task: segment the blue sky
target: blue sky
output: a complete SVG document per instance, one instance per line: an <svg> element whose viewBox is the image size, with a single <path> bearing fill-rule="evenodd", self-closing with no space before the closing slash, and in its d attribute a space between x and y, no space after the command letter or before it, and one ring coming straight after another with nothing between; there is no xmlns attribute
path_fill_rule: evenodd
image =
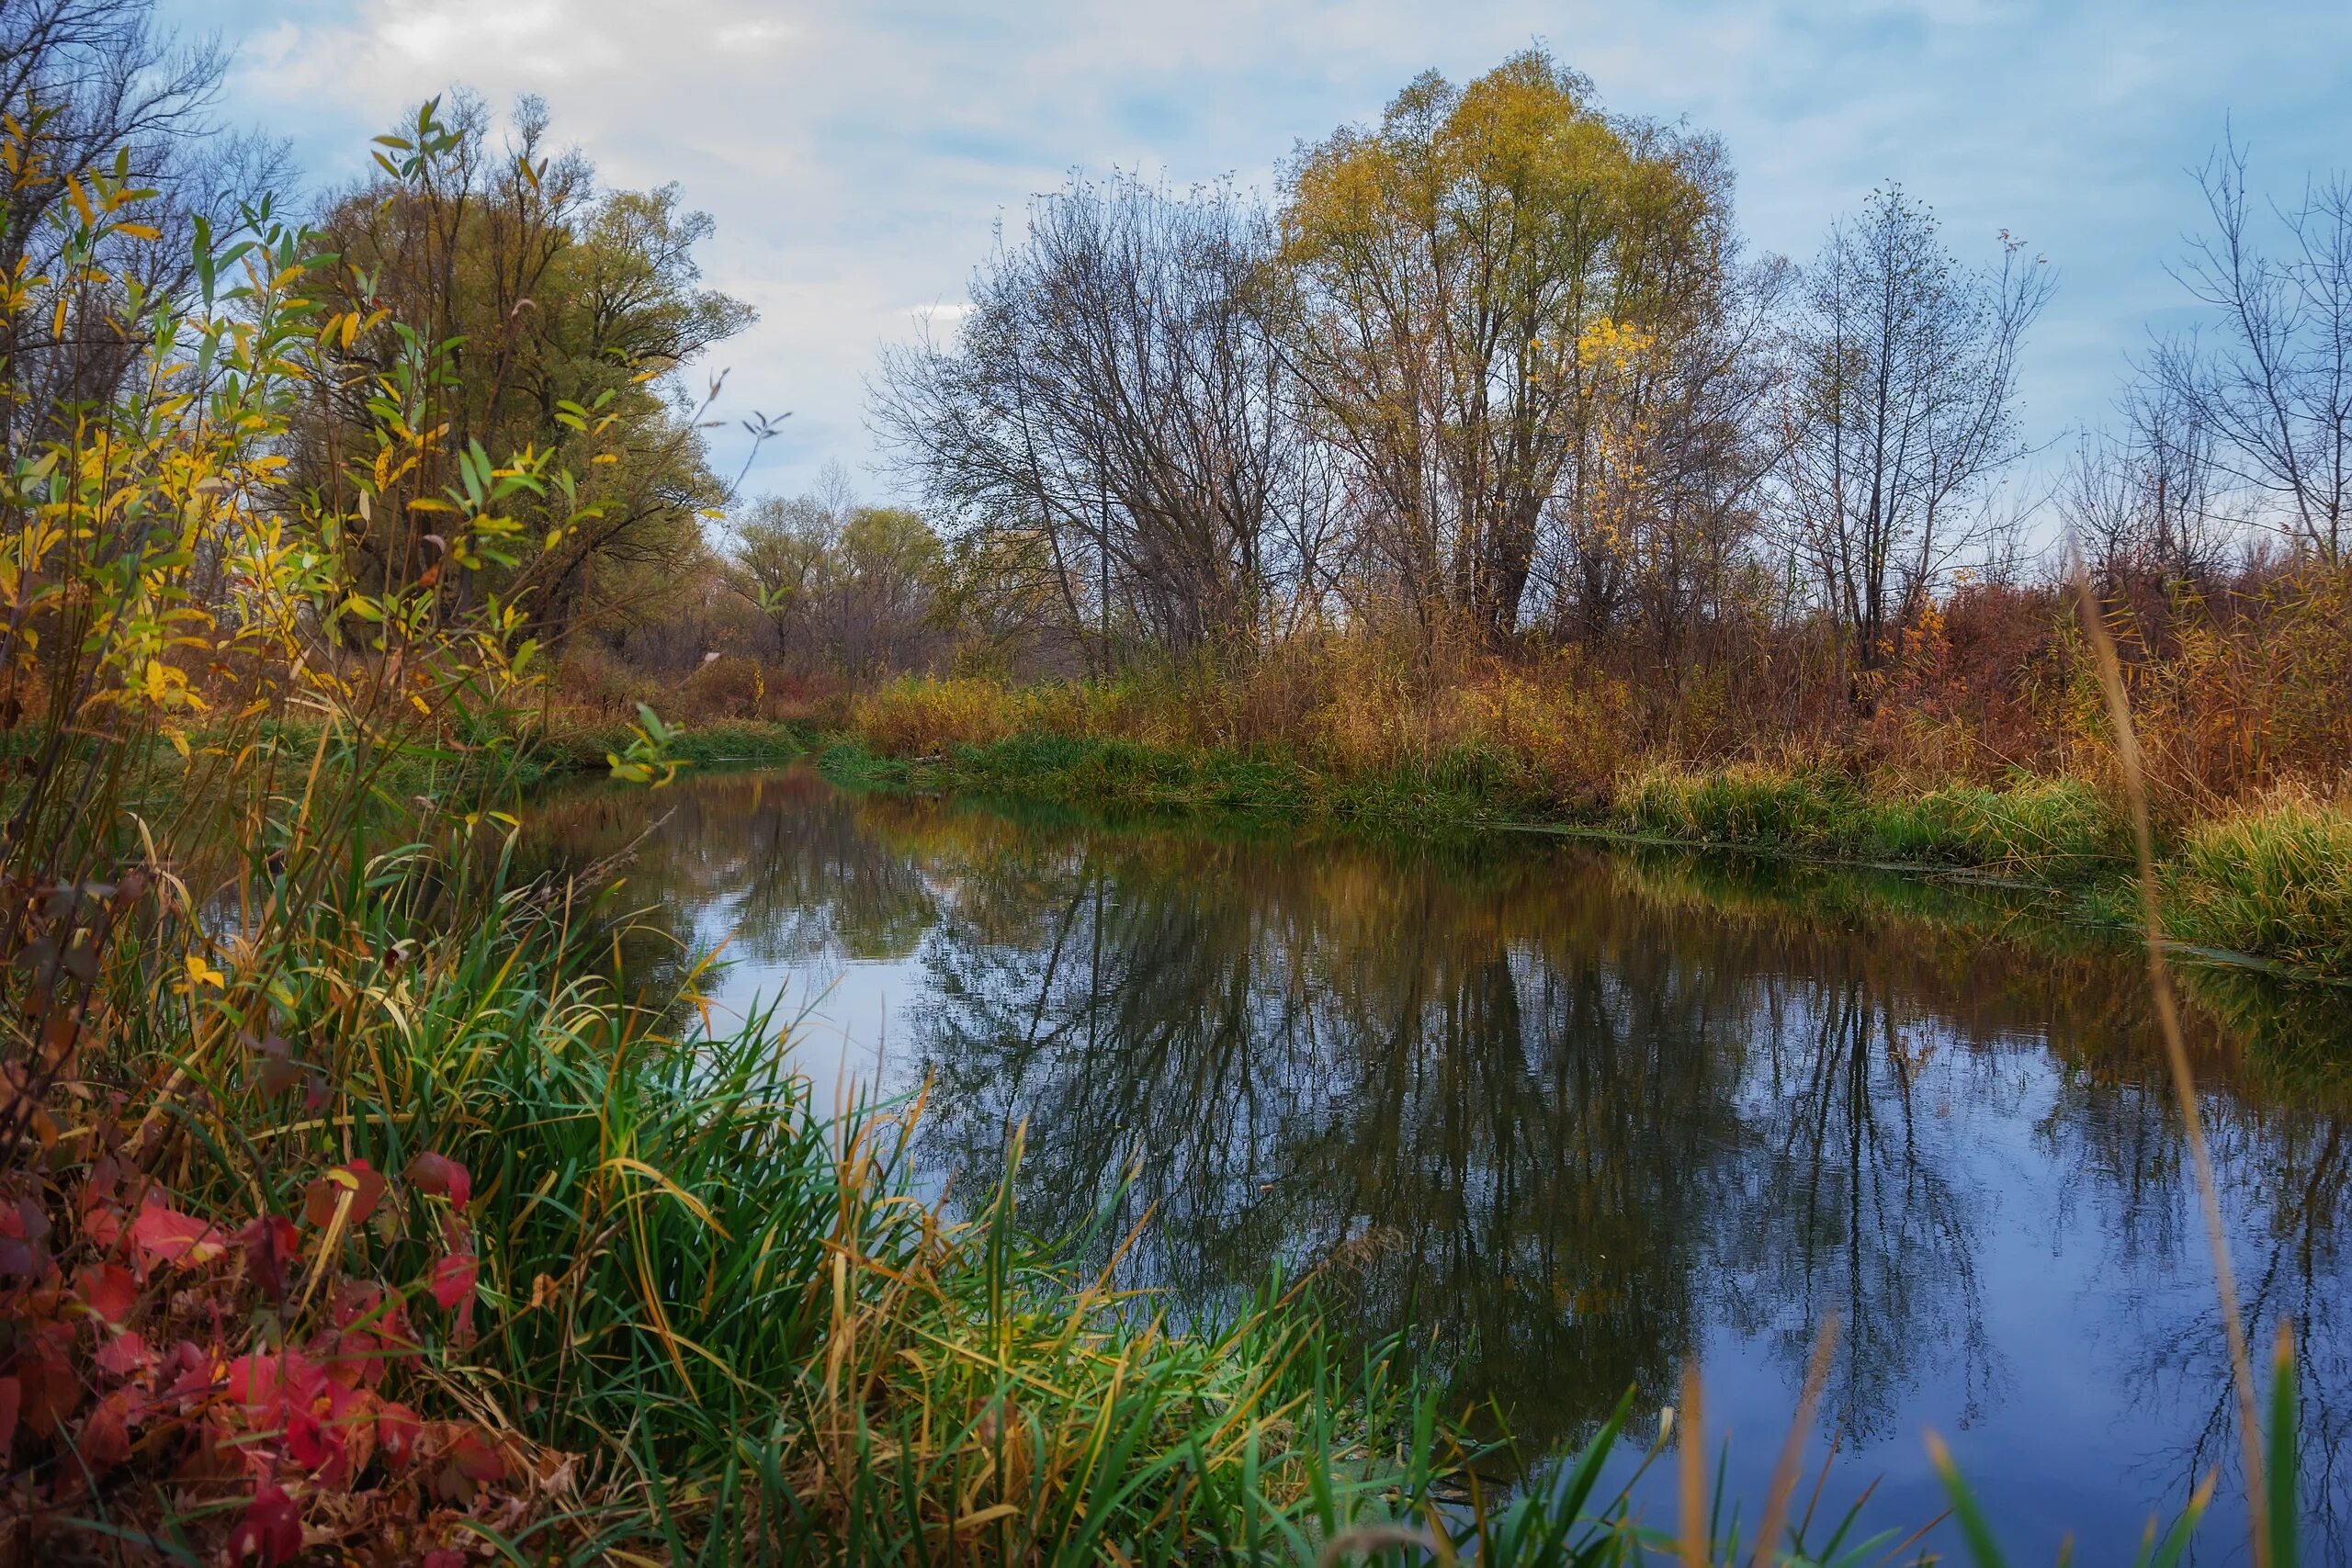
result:
<svg viewBox="0 0 2352 1568"><path fill-rule="evenodd" d="M1835 6L1371 0L818 4L713 0L162 0L166 15L235 48L225 115L290 138L313 181L332 184L363 170L367 140L423 97L464 83L499 106L527 91L549 100L559 138L577 142L617 186L675 182L718 222L707 259L711 282L757 307L762 322L715 357L730 373L722 413L793 411L786 435L762 454L751 489L795 491L838 457L872 494L888 491L865 426L863 384L881 344L910 336L918 310L955 308L995 225L1073 169L1139 168L1181 183L1226 175L1271 190L1276 164L1297 142L1373 117L1402 83L1429 66L1464 79L1534 40L1589 74L1611 108L1688 121L1723 135L1738 173L1742 224L1758 247L1807 258L1832 218L1891 178L1933 204L1962 256L1989 259L2006 226L2059 269L2060 289L2032 344L2023 382L2030 430L2045 440L2101 419L2150 329L2188 320L2166 266L2199 214L2187 174L2233 124L2266 187L2290 197L2307 175L2352 163L2352 5L1957 0ZM731 431L718 442L729 472L742 452Z"/></svg>

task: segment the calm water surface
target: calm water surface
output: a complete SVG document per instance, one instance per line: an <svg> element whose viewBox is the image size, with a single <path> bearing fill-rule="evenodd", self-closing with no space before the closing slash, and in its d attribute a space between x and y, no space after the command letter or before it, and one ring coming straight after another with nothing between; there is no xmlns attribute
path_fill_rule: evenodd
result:
<svg viewBox="0 0 2352 1568"><path fill-rule="evenodd" d="M2024 1562L2048 1561L2070 1529L2086 1561L2126 1560L2152 1510L2173 1514L2208 1468L2224 1476L2200 1560L2241 1559L2226 1363L2192 1180L2133 953L2013 910L1956 921L1929 889L1610 853L1518 836L1449 850L1244 839L843 793L799 771L707 777L653 795L596 789L552 802L536 827L563 857L601 857L647 831L629 884L684 948L727 947L717 998L736 1013L772 1000L805 1017L792 1047L823 1094L934 1084L917 1154L932 1190L999 1169L1008 1124L1028 1123L1020 1200L1037 1230L1071 1231L1113 1199L1122 1222L1157 1207L1131 1272L1192 1311L1236 1300L1270 1268L1329 1262L1363 1333L1420 1325L1431 1371L1463 1398L1497 1399L1531 1450L1571 1446L1632 1386L1643 1431L1673 1396L1682 1350L1702 1354L1711 1427L1732 1431L1734 1484L1760 1494L1824 1314L1844 1325L1820 1423L1843 1444L1829 1496L1847 1501L1877 1478L1866 1519L1908 1529L1943 1506L1920 1433L1941 1432ZM2335 1463L2352 1410L2346 1254L2348 1095L2327 1063L2352 1059L2342 994L2297 1001L2214 971L2189 976L2192 1043L2238 1270L2259 1342L2290 1318L2305 1349L2301 1407L2316 1556L2352 1560L2352 1479ZM639 975L666 953L650 938L638 946Z"/></svg>

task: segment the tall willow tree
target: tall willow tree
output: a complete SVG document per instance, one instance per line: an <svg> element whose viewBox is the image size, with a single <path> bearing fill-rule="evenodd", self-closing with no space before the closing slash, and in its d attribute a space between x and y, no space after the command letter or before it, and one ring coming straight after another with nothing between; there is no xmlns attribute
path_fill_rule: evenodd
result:
<svg viewBox="0 0 2352 1568"><path fill-rule="evenodd" d="M703 548L699 514L723 502L677 372L753 319L747 306L702 286L694 251L712 230L707 216L684 209L675 186L645 192L603 190L584 157L547 152L548 111L536 98L519 103L510 146L493 147L481 104L459 96L442 123L426 117L391 140L417 166L411 179L378 178L331 201L321 224L321 245L334 257L322 286L351 331L324 345L331 367L294 434L295 473L307 488L333 491L376 460L369 440L387 410L425 403L424 377L440 380L431 400L447 422L434 440L487 474L486 452L537 450L577 479L577 491L514 509L510 558L452 562L440 522L458 498L394 488L347 533L355 572L374 588L425 582L447 595L493 592L531 602L542 637L559 637L586 617L658 615Z"/></svg>
<svg viewBox="0 0 2352 1568"><path fill-rule="evenodd" d="M1404 89L1374 129L1345 129L1305 151L1289 172L1280 253L1290 285L1284 341L1326 434L1347 457L1366 558L1419 622L1463 625L1496 643L1519 633L1547 517L1595 517L1625 503L1599 488L1642 468L1634 454L1596 452L1609 427L1602 408L1654 377L1723 288L1728 248L1724 164L1714 142L1604 116L1586 80L1534 50L1460 87L1429 73ZM1617 419L1619 433L1648 439L1650 423Z"/></svg>

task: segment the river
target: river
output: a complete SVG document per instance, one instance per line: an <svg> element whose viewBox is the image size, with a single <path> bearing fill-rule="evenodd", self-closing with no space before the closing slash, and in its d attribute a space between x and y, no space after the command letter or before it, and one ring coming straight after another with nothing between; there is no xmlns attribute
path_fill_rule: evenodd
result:
<svg viewBox="0 0 2352 1568"><path fill-rule="evenodd" d="M778 1003L820 1100L931 1084L916 1179L952 1203L1001 1169L1008 1127L1026 1125L1020 1212L1041 1233L1148 1223L1122 1267L1183 1315L1229 1306L1280 1265L1323 1268L1346 1325L1370 1338L1415 1325L1416 1356L1456 1401L1498 1404L1529 1455L1566 1450L1631 1387L1644 1433L1673 1396L1684 1350L1700 1354L1713 1432L1730 1431L1732 1487L1753 1500L1779 1450L1817 1324L1834 1313L1841 1328L1813 1452L1838 1441L1825 1507L1876 1481L1866 1525L1909 1528L1944 1506L1921 1433L1941 1433L2020 1561L2048 1561L2070 1529L2083 1562L2127 1561L2150 1514L2173 1515L2209 1468L2223 1476L2199 1561L2242 1558L2226 1359L2190 1168L2135 950L2052 919L2032 897L1495 834L1463 843L1391 845L1092 821L1068 812L846 793L805 770L704 776L653 794L598 786L556 796L533 821L533 840L581 863L636 844L627 873L647 924L625 948L634 984L660 984L684 952L720 948L726 965L706 987L722 1019ZM2188 973L2186 1019L2236 1267L2258 1346L2290 1319L2301 1343L2304 1467L2317 1556L2352 1556L2352 1483L2332 1462L2352 1411L2346 1250L2352 1030L2345 993L2297 997L2222 970Z"/></svg>

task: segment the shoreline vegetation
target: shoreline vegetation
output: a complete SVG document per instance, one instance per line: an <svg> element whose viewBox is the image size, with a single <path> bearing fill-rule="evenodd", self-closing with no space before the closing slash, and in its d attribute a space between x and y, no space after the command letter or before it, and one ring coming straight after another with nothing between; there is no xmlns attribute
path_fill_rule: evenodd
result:
<svg viewBox="0 0 2352 1568"><path fill-rule="evenodd" d="M1009 689L993 683L905 680L853 705L842 728L809 721L723 721L681 730L674 754L704 768L809 761L836 781L862 786L1050 801L1102 812L1160 813L1386 833L1532 832L1805 862L1931 878L1974 880L2052 896L2064 917L2138 940L2140 920L2126 814L2087 781L2020 775L1990 784L1885 785L1827 767L1732 764L1716 770L1658 768L1633 773L1613 789L1566 801L1530 783L1528 760L1470 749L1365 775L1311 766L1283 750L1185 748L1027 727L1035 712L1086 708L1085 693ZM2352 814L2290 798L2168 832L2158 843L2159 903L2166 937L2182 953L2305 984L2352 985ZM602 773L625 730L556 725L544 740L558 771ZM941 708L964 716L955 728L924 722Z"/></svg>
<svg viewBox="0 0 2352 1568"><path fill-rule="evenodd" d="M986 527L965 536L968 650L1047 626L1031 663L1246 637L1274 587L1304 625L1412 597L1411 627L1466 627L1474 651L1361 638L1290 644L1300 660L1155 688L1003 680L890 682L940 656L943 542L899 508L773 521L763 579L720 572L704 531L741 499L714 473L684 368L750 319L695 262L709 227L678 188L614 190L550 141L547 106L526 100L504 145L480 101L452 94L376 139L363 181L289 222L276 203L287 171L205 117L224 65L184 63L144 6L60 0L82 31L0 18L28 97L0 118L9 288L0 291L0 1552L28 1562L1865 1562L1909 1544L1853 1539L1850 1517L1795 1503L1835 1325L1823 1324L1772 1488L1747 1511L1713 1495L1695 1372L1670 1419L1623 1405L1580 1455L1517 1465L1522 1488L1487 1487L1467 1427L1417 1379L1408 1341L1350 1348L1321 1326L1311 1280L1274 1281L1224 1322L1181 1331L1148 1298L1078 1272L1061 1239L1027 1234L1004 1180L960 1213L905 1187L900 1142L919 1103L825 1117L779 1064L778 1020L728 1038L695 1028L705 955L652 982L597 967L625 944L626 866L524 874L513 807L568 767L654 790L782 733L709 722L784 717L866 749L830 753L836 772L1092 802L1274 807L1424 825L1455 815L1624 812L1626 822L1799 848L1847 843L2071 876L2124 852L2112 800L2144 803L2128 721L2148 714L2171 917L2301 967L2337 972L2347 952L2336 778L2342 684L2334 558L2242 562L2234 576L2167 544L2117 589L2166 608L2135 643L2132 700L2084 680L2055 592L1844 583L1858 624L1778 610L1735 525L1750 503L1718 484L1687 510L1596 482L1594 547L1641 537L1619 564L1699 562L1672 625L1626 633L1625 647L1706 630L1713 661L1649 708L1564 638L1597 604L1560 596L1543 638L1517 639L1541 493L1464 495L1377 509L1362 562L1341 574L1291 554L1286 586L1167 553L1114 598L1109 545ZM1294 244L1277 257L1238 208L1185 217L1166 298L1271 372L1265 328L1293 325L1335 376L1350 257L1411 237L1350 226L1416 200L1414 169L1477 182L1461 139L1506 131L1537 189L1611 215L1590 265L1645 321L1546 319L1525 357L1519 436L1544 446L1544 465L1416 460L1381 470L1560 478L1570 446L1630 479L1653 467L1633 447L1686 414L1735 447L1766 405L1729 414L1705 388L1655 420L1625 399L1670 384L1769 291L1710 293L1736 275L1726 168L1711 139L1603 117L1565 68L1522 55L1464 90L1425 77L1377 135L1336 134L1302 174ZM2013 756L2066 758L2036 779L1989 789L1982 718L2017 694L1930 722L1951 646L1934 627L1993 607L2057 673ZM2296 1361L2282 1323L2262 1393L2244 1333L2233 1337L2241 1484L2258 1568L2295 1561ZM1929 301L1945 364L1990 378L1968 439L1978 478L2011 443L2009 354L2041 292L2006 267ZM731 619L825 640L854 670L822 692L782 660L685 644ZM1458 410L1332 406L1318 427L1489 442ZM1669 1522L1600 1475L1621 1439L1677 1485ZM1983 1510L1942 1458L1954 1529L1981 1563L1999 1561ZM1232 303L1285 256L1303 289L1263 321ZM963 379L911 364L899 412L919 427ZM1869 233L1916 247L1933 224L1898 196L1873 205ZM2208 1476L2142 1554L2174 1563L2216 1483ZM1878 773L1760 757L1832 758L1822 739L1876 733ZM1466 523L1459 573L1424 570L1441 553L1421 523ZM1090 560L1091 622L1041 563ZM1265 450L1261 399L1219 451ZM1638 743L1712 715L1708 746ZM1447 156L1390 156L1398 137L1441 132ZM661 659L620 660L633 634L675 634ZM1001 321L1022 366L1045 317ZM2197 1108L2182 1066L2180 1106L2193 1150Z"/></svg>

